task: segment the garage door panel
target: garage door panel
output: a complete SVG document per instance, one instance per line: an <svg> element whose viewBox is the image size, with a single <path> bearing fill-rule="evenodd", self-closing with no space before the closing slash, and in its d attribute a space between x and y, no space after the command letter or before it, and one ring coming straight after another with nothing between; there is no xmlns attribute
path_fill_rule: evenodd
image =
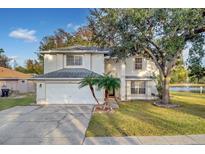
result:
<svg viewBox="0 0 205 154"><path fill-rule="evenodd" d="M46 97L48 104L95 104L95 100L94 100L88 87L86 87L79 89L79 84L46 84Z"/></svg>

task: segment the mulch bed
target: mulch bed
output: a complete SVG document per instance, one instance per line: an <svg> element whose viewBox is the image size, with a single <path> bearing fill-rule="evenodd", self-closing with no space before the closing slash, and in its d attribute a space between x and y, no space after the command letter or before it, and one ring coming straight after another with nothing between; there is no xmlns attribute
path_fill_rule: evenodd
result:
<svg viewBox="0 0 205 154"><path fill-rule="evenodd" d="M95 105L93 111L94 112L101 113L108 112L112 112L113 110L113 108L112 110L110 106L99 105Z"/></svg>
<svg viewBox="0 0 205 154"><path fill-rule="evenodd" d="M178 104L174 104L168 103L170 104L164 104L160 101L156 102L155 102L152 104L159 107L170 108L177 108L181 106Z"/></svg>

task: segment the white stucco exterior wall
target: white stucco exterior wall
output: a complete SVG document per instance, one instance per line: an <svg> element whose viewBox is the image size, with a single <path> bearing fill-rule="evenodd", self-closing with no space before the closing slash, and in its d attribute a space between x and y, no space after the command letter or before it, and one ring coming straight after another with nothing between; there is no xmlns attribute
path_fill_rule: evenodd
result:
<svg viewBox="0 0 205 154"><path fill-rule="evenodd" d="M64 66L64 61L63 54L57 54L56 57L56 70L59 70L63 68Z"/></svg>
<svg viewBox="0 0 205 154"><path fill-rule="evenodd" d="M143 58L142 69L140 70L135 70L135 63L134 58L136 57L131 57L127 59L126 58L125 65L125 75L128 76L135 76L142 77L153 76L154 72L156 74L158 74L158 70L154 63L150 60L145 60L147 59ZM121 62L117 62L114 60L107 60L105 66L105 71L106 73L110 72L117 77L121 77L121 73L120 75L121 69Z"/></svg>
<svg viewBox="0 0 205 154"><path fill-rule="evenodd" d="M125 61L125 69L122 69L122 62L114 60L106 60L105 67L105 71L106 73L110 73L116 77L120 78L121 82L120 95L121 100L125 100L125 99L129 100L134 99L154 99L154 96L153 98L152 93L157 94L156 84L154 80L150 79L151 80L148 80L145 78L153 76L153 74L157 75L158 74L158 70L155 65L151 60L146 60L148 59L143 58L142 65L142 69L140 70L135 70L135 56L128 58ZM140 77L138 80L146 80L146 94L131 95L131 81L129 80L136 80L138 79L129 79L125 76Z"/></svg>
<svg viewBox="0 0 205 154"><path fill-rule="evenodd" d="M121 72L120 70L121 75L120 79L121 83L120 93L120 97L122 101L126 100L126 83L125 78L126 66L124 62L122 62L121 65Z"/></svg>
<svg viewBox="0 0 205 154"><path fill-rule="evenodd" d="M120 71L121 73L121 67L120 62L116 62L113 60L108 60L110 61L105 61L105 73L109 73L115 77L119 77L119 79L121 75Z"/></svg>
<svg viewBox="0 0 205 154"><path fill-rule="evenodd" d="M46 101L46 87L44 86L46 86L44 82L37 82L36 85L36 103L39 104L48 104Z"/></svg>
<svg viewBox="0 0 205 154"><path fill-rule="evenodd" d="M104 68L104 54L90 54L92 53L86 54L74 54L77 55L81 55L83 57L82 66L67 66L66 63L66 55L68 54L63 54L63 53L61 54L45 54L44 57L44 74L47 73L54 71L59 70L63 68L72 68L79 67L88 69L100 74L103 74L105 69Z"/></svg>
<svg viewBox="0 0 205 154"><path fill-rule="evenodd" d="M83 57L83 67L87 69L91 70L91 54L84 54Z"/></svg>
<svg viewBox="0 0 205 154"><path fill-rule="evenodd" d="M91 69L91 70L99 74L103 74L104 72L104 62L105 64L104 59L104 54L90 54L91 60L91 65L90 63Z"/></svg>
<svg viewBox="0 0 205 154"><path fill-rule="evenodd" d="M147 76L152 76L155 71L156 73L157 69L158 68L156 68L154 63L149 60L147 60L144 58L143 57L142 65L142 69L140 70L136 70L135 67L135 57L129 57L131 58L127 58L126 61L126 75L129 76L136 75L140 77Z"/></svg>
<svg viewBox="0 0 205 154"><path fill-rule="evenodd" d="M57 70L57 58L55 57L58 57L54 54L45 54L44 57L44 74L47 73Z"/></svg>

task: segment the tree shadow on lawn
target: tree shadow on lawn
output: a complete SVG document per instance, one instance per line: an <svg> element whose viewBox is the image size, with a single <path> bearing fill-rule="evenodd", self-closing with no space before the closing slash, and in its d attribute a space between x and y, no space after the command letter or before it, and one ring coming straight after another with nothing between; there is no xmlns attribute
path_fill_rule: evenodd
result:
<svg viewBox="0 0 205 154"><path fill-rule="evenodd" d="M201 122L194 122L193 120L193 123L180 120L178 121L176 120L177 118L174 120L169 120L165 117L166 118L161 117L159 117L163 115L150 111L147 111L146 114L144 113L139 116L140 115L136 116L132 114L128 114L124 115L124 116L128 117L128 121L130 119L136 119L138 120L132 122L135 123L136 127L136 130L132 130L132 132L128 132L122 128L122 125L120 124L124 122L115 122L118 120L113 121L113 123L112 123L115 128L121 132L122 136L129 136L138 135L142 136L153 135L180 135L191 134L195 134L196 130L197 129L198 129L197 135L198 134L200 134L205 133L205 127L201 128L197 128L197 127L198 126L194 124L198 124ZM140 123L144 123L142 124L146 127L147 125L147 128L140 128L140 126L136 126ZM205 121L203 125L205 126ZM127 127L129 128L129 124Z"/></svg>
<svg viewBox="0 0 205 154"><path fill-rule="evenodd" d="M89 126L87 130L86 135L88 137L96 136L98 137L113 136L113 134L116 134L116 136L120 136L121 132L119 128L120 127L113 127L113 120L115 119L113 119L111 114L107 113L95 113L95 114L90 121Z"/></svg>
<svg viewBox="0 0 205 154"><path fill-rule="evenodd" d="M125 116L129 119L133 119L133 123L137 122L136 123L135 125L139 124L139 122L145 123L145 125L150 126L147 131L149 132L153 132L155 135L155 131L157 131L157 135L161 135L188 134L193 134L194 132L201 133L205 133L205 129L203 129L205 125L205 121L203 122L205 116L204 111L205 113L205 105L193 104L186 104L183 102L180 103L182 106L178 108L172 109L161 108L153 106L152 106L151 102L146 102L142 104L140 102L138 105L134 104L132 105L135 107L131 108L123 109L119 109L119 112L123 115L119 117L121 117ZM129 135L129 134L126 130L122 129L120 124L124 122L123 121L119 122L117 121L122 119L117 119L119 120L114 120L112 123L117 130L122 134ZM141 129L141 133L134 133L134 135L146 135L146 130ZM138 127L138 131L140 131L140 128ZM140 110L137 113L136 110ZM126 105L122 107L126 107ZM142 110L144 111L139 112ZM169 117L172 116L174 117Z"/></svg>
<svg viewBox="0 0 205 154"><path fill-rule="evenodd" d="M120 108L113 113L104 113L95 115L95 119L93 121L94 124L90 127L93 134L97 136L133 136L138 135L142 136L147 135L172 135L195 134L200 134L205 133L205 103L203 106L203 102L193 103L190 101L188 102L177 99L173 99L172 103L180 104L181 106L177 108L169 109L171 108L163 108L152 105L153 101L139 101L123 102L120 104ZM97 128L92 129L93 126ZM97 130L96 132L93 130Z"/></svg>
<svg viewBox="0 0 205 154"><path fill-rule="evenodd" d="M200 117L201 118L205 118L205 102L204 105L202 103L198 104L200 103L185 103L184 101L178 100L175 100L171 101L175 104L177 104L182 105L178 108L172 109L174 110L183 112L191 115Z"/></svg>

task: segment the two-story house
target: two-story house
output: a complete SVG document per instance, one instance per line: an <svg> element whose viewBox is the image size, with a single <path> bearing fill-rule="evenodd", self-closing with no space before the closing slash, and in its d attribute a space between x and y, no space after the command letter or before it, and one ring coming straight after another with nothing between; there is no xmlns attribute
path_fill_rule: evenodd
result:
<svg viewBox="0 0 205 154"><path fill-rule="evenodd" d="M36 83L37 81L36 88L37 94L36 98L37 104L96 104L88 87L79 88L79 83L84 77L89 76L98 76L104 73L110 73L114 76L120 78L121 82L121 86L120 90L111 92L110 93L111 96L116 96L122 100L141 99L153 99L152 93L157 93L155 83L152 77L153 73L157 72L155 65L150 61L142 57L131 57L122 62L123 61L116 61L116 58L107 56L110 51L94 47L88 47L79 46L75 47L71 47L67 48L44 51L40 53L44 55L44 74L39 76L35 77ZM99 89L95 88L97 97L100 103L103 103L104 97L104 91Z"/></svg>

